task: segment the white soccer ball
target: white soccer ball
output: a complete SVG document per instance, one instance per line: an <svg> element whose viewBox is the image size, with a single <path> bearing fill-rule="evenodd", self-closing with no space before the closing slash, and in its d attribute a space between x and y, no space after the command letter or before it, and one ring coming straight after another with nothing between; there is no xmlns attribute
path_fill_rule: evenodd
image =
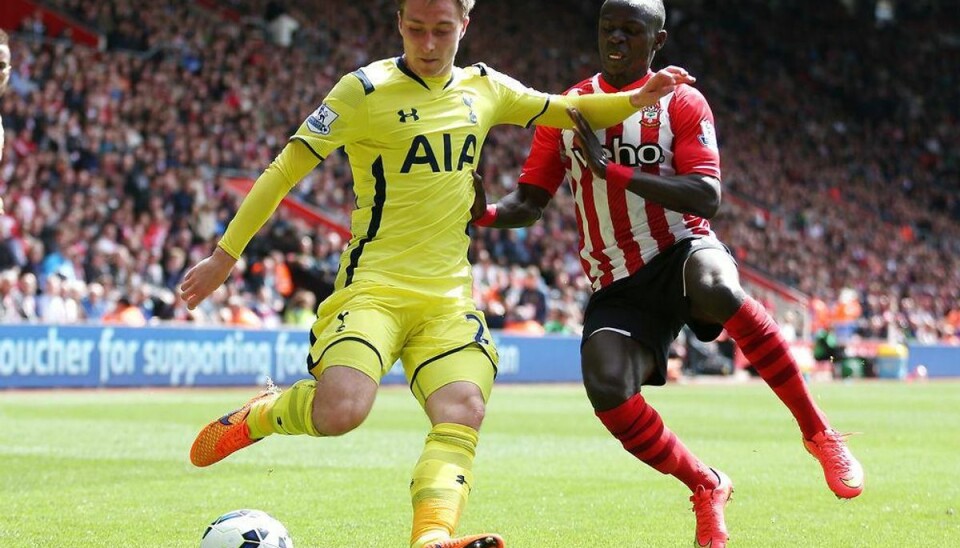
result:
<svg viewBox="0 0 960 548"><path fill-rule="evenodd" d="M200 543L200 548L293 548L294 544L285 527L280 522L263 511L251 509L243 509L229 512L219 517L210 524L204 533Z"/></svg>

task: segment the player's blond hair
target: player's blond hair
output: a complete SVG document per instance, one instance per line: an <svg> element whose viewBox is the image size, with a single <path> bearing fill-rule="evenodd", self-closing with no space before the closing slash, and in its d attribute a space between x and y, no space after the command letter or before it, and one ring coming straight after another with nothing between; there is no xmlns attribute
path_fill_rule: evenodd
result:
<svg viewBox="0 0 960 548"><path fill-rule="evenodd" d="M459 7L462 17L468 17L475 4L475 0L453 0L455 4ZM398 11L402 14L407 0L396 0ZM434 0L426 0L429 2L436 1Z"/></svg>

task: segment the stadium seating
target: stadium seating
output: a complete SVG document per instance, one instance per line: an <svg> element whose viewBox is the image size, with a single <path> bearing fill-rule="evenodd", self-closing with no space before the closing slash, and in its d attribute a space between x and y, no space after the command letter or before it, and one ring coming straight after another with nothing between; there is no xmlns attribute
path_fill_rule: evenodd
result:
<svg viewBox="0 0 960 548"><path fill-rule="evenodd" d="M56 0L47 4L108 38L105 51L70 45L69 36L48 36L36 21L26 19L12 36L14 74L10 90L0 103L7 140L0 180L8 212L0 221L0 321L72 322L117 317L118 303L131 303L150 321L158 320L277 325L302 288L321 300L329 292L343 240L339 233L278 216L254 240L230 281L197 311L189 312L173 296L184 270L209 252L239 203L225 182L232 177L255 177L341 74L399 50L391 1L356 3L343 0L200 2L169 0L144 5L130 0ZM744 265L808 294L818 313L813 321L848 325L864 336L955 341L960 337L960 169L957 66L959 53L957 17L940 8L902 3L895 22L878 22L872 12L849 11L841 1L806 10L801 2L736 1L721 3L680 2L670 10L670 40L657 62L688 66L716 112L727 199L714 227ZM576 256L576 230L569 193L560 192L540 223L522 231L477 230L471 249L475 272L475 295L494 325L519 328L534 322L559 332L577 332L588 289ZM480 3L460 53L460 64L483 61L545 91L558 92L595 71L594 7L573 1L563 10L544 0ZM335 155L294 189L294 198L345 224L354 202L346 159ZM529 145L529 130L498 127L483 150L481 169L491 201L511 190ZM283 11L298 24L290 46L273 20ZM840 296L852 293L860 310L843 309ZM523 44L523 55L505 44Z"/></svg>

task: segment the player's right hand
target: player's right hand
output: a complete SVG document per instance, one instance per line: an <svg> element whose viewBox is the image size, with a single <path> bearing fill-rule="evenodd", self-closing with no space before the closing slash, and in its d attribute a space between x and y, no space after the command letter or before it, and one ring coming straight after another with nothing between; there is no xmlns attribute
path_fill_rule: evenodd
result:
<svg viewBox="0 0 960 548"><path fill-rule="evenodd" d="M588 167L593 173L597 177L605 179L608 160L602 147L597 137L589 123L577 109L571 107L566 110L574 125L573 131L575 135L574 144L581 149L584 158Z"/></svg>
<svg viewBox="0 0 960 548"><path fill-rule="evenodd" d="M471 222L475 221L484 215L487 207L485 190L483 184L483 178L474 170L471 171L475 193L475 200L471 207Z"/></svg>
<svg viewBox="0 0 960 548"><path fill-rule="evenodd" d="M188 309L192 310L221 285L225 282L231 270L237 261L218 246L212 254L190 269L185 276L180 286L180 297L186 304Z"/></svg>

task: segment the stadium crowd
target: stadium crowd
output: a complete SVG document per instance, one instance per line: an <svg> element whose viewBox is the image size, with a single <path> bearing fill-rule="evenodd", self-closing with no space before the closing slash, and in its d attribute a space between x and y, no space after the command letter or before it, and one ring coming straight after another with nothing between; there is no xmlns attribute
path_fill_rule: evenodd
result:
<svg viewBox="0 0 960 548"><path fill-rule="evenodd" d="M279 214L257 237L225 286L196 311L187 311L174 294L185 269L208 254L239 204L226 179L259 173L342 73L399 51L392 0L359 3L342 0L210 2L215 9L185 0L165 0L144 5L130 0L52 0L47 4L108 37L105 51L73 46L63 37L49 37L38 17L30 17L12 34L13 70L11 89L0 102L7 137L0 178L7 211L0 219L0 322L40 321L55 322L98 321L137 324L163 319L254 326L311 323L315 304L329 293L343 241L339 234ZM955 68L960 60L958 16L935 3L899 3L895 20L879 19L859 2L826 2L812 10L804 2L740 0L722 4L688 2L671 9L670 40L655 65L680 64L690 69L715 111L722 150L726 204L713 225L743 264L812 296L815 327L841 325L870 338L960 341L960 85ZM477 300L492 326L532 333L577 331L589 289L579 263L572 200L563 190L538 224L520 231L476 230L471 250ZM459 57L460 64L483 61L539 89L555 93L596 72L595 9L581 2L480 2ZM333 155L292 191L297 198L345 225L354 202L346 158ZM498 127L485 144L480 167L490 201L512 189L529 146L529 130Z"/></svg>

